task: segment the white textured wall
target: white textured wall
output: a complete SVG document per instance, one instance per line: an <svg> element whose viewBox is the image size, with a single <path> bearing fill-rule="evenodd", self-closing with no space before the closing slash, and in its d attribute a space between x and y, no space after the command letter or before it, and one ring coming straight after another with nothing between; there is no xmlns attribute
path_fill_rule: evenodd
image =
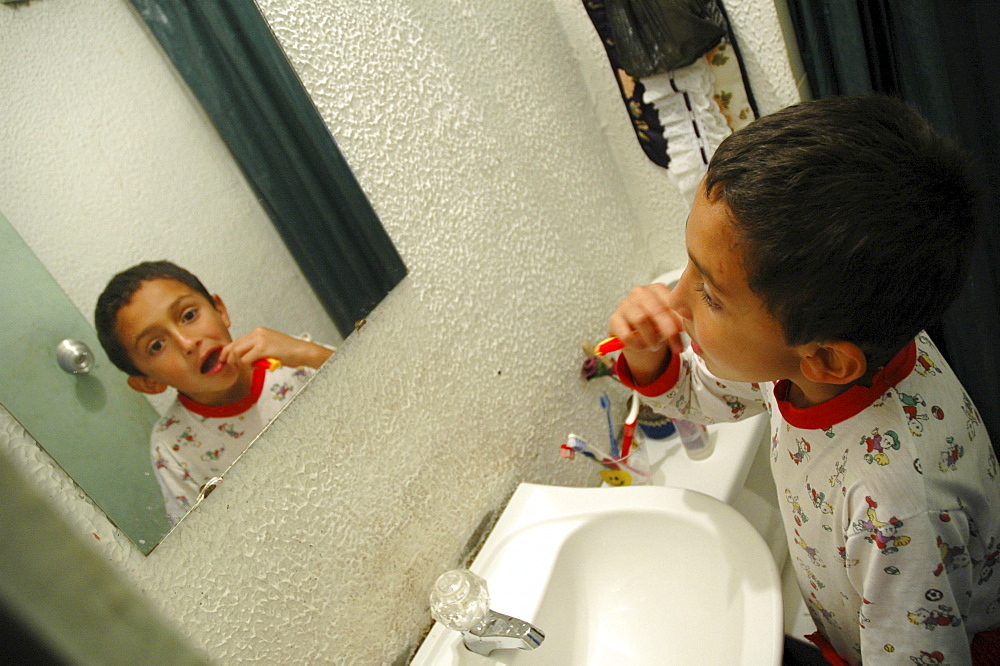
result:
<svg viewBox="0 0 1000 666"><path fill-rule="evenodd" d="M524 3L379 2L261 0L261 5L408 265L410 273L267 434L245 454L219 491L144 560L55 480L50 493L103 536L100 546L192 640L220 662L259 660L263 663L388 662L408 655L429 625L425 592L437 573L456 564L480 521L498 508L520 480L576 485L594 481L587 464L559 461L556 449L569 430L597 438L601 431L596 385L578 379L580 338L598 339L610 311L631 285L682 263L684 207L664 173L649 165L636 144L604 55L578 0ZM750 1L727 3L762 111L771 111L797 99L773 6Z"/></svg>
<svg viewBox="0 0 1000 666"><path fill-rule="evenodd" d="M221 294L233 319L233 334L242 334L259 324L296 334L309 331L316 339L335 344L340 338L203 110L180 80L166 57L126 1L94 2L67 0L59 2L37 2L0 11L0 92L0 162L3 166L0 209L90 323L97 297L110 277L138 261L169 259L197 274L210 291Z"/></svg>

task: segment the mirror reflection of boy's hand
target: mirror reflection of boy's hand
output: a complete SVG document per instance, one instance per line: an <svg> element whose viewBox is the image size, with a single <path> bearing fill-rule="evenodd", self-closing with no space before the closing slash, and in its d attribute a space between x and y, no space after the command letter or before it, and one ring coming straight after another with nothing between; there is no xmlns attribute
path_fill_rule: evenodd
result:
<svg viewBox="0 0 1000 666"><path fill-rule="evenodd" d="M641 386L651 383L664 372L674 354L679 354L683 349L681 334L683 327L681 317L669 306L668 299L671 290L663 284L654 284L634 287L628 296L619 305L609 320L608 333L617 337L624 344L623 351L636 384Z"/></svg>
<svg viewBox="0 0 1000 666"><path fill-rule="evenodd" d="M287 367L298 367L305 366L317 368L332 354L331 350L311 342L297 338L263 327L258 327L224 347L220 355L220 361L234 360L245 365L250 365L260 359L275 358Z"/></svg>

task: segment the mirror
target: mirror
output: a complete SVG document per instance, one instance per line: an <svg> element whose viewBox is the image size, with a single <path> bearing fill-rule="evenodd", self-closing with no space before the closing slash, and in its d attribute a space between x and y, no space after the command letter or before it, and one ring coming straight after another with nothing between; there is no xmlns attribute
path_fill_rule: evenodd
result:
<svg viewBox="0 0 1000 666"><path fill-rule="evenodd" d="M210 291L222 295L231 318L234 338L259 325L295 335L307 333L317 342L335 346L341 339L340 330L271 221L272 206L253 188L210 119L127 1L91 4L80 0L60 3L33 3L0 9L0 28L5 36L0 46L5 65L0 75L5 102L0 131L0 155L7 179L0 197L0 208L14 234L3 239L22 237L27 254L37 259L80 317L84 331L44 332L59 339L93 337L92 314L97 296L115 273L142 260L169 259L196 274ZM159 507L146 499L137 502L137 514L157 514L152 528L102 505L103 487L122 486L122 474L109 462L104 479L70 472L77 482L146 554L166 533ZM60 380L86 409L118 401L111 398L110 387L126 377L114 369L111 378L61 376ZM144 441L101 441L104 449L141 453L143 484L151 482L148 422ZM61 447L36 434L16 408L3 404L68 472L75 465L52 454ZM31 367L55 365L49 351ZM44 420L55 421L62 410L45 408ZM25 308L39 314L38 301L29 301ZM95 371L108 364L101 351Z"/></svg>

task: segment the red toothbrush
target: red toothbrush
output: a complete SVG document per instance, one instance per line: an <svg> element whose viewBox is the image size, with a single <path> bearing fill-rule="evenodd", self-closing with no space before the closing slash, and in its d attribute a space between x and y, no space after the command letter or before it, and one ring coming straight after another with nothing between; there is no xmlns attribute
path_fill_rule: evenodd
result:
<svg viewBox="0 0 1000 666"><path fill-rule="evenodd" d="M627 460L633 440L633 437L637 422L640 404L639 400L639 396L637 392L633 392L631 409L624 423L621 453L622 460Z"/></svg>

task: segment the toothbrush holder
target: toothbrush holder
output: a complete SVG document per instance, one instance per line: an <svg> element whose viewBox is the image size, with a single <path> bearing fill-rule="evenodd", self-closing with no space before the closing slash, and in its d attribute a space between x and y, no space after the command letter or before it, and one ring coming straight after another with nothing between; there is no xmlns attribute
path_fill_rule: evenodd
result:
<svg viewBox="0 0 1000 666"><path fill-rule="evenodd" d="M650 467L646 449L637 428L633 443L626 455L617 457L607 457L602 462L603 468L599 473L602 480L609 486L620 486L643 485L649 483L650 475Z"/></svg>

